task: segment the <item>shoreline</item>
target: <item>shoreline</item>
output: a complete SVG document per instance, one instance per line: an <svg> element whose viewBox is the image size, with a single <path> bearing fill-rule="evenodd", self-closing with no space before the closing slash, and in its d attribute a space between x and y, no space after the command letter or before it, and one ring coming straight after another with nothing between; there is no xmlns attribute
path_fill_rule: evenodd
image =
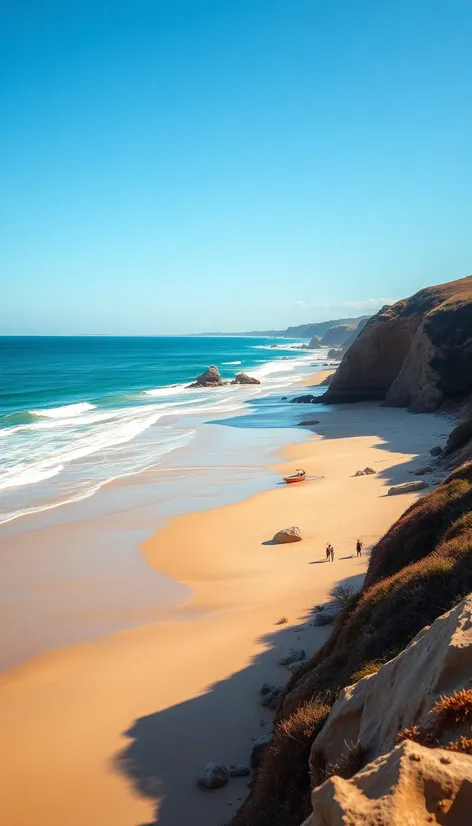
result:
<svg viewBox="0 0 472 826"><path fill-rule="evenodd" d="M298 429L300 407L282 402L280 393L296 394L297 384L293 383L276 394L265 387L265 393L249 401L236 412L199 425L193 441L186 447L167 456L165 463L109 483L91 498L2 525L0 543L0 607L4 620L3 646L0 655L0 672L45 652L142 625L175 617L193 596L189 589L147 564L139 549L142 542L169 520L180 514L197 512L240 501L273 485L272 465L286 441L305 438L305 432ZM317 381L317 373L311 373L310 383Z"/></svg>
<svg viewBox="0 0 472 826"><path fill-rule="evenodd" d="M357 535L364 540L366 551L417 496L385 497L387 485L403 480L411 466L419 466L441 430L441 419L434 416L413 416L405 411L368 404L310 413L319 420L318 433L285 448L282 462L272 466L281 475L300 463L310 474L323 476L322 480L267 490L242 501L214 509L177 516L143 543L142 551L149 565L192 589L195 597L183 610L181 620L152 623L91 642L44 654L4 674L0 679L0 720L10 749L1 762L4 781L0 804L10 826L22 826L31 820L39 826L59 826L66 816L70 825L133 826L139 823L179 826L188 818L198 826L215 826L231 816L248 790L244 778L210 794L195 788L195 778L207 761L247 762L252 739L270 730L271 714L258 705L258 688L263 681L285 682L290 672L276 663L281 654L293 644L303 645L309 657L328 636L330 628L311 628L307 618L314 603L325 601L331 586L342 580L360 584L367 564L367 554L359 560L352 555ZM303 542L278 547L269 543L275 531L290 524L301 524ZM337 552L335 564L324 563L324 544L331 540ZM378 471L374 476L354 478L355 471L369 463ZM290 622L281 628L275 625L282 615ZM307 413L305 405L298 411L302 420Z"/></svg>

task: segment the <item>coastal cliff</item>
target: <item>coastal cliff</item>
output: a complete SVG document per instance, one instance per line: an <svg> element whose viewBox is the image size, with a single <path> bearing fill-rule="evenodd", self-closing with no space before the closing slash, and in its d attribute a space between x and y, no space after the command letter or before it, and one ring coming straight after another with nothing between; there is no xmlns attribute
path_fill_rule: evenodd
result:
<svg viewBox="0 0 472 826"><path fill-rule="evenodd" d="M424 289L413 296L384 309L370 319L348 349L323 400L328 403L351 402L380 399L393 406L407 407L414 412L426 412L438 409L446 400L465 396L472 391L472 276L460 280Z"/></svg>
<svg viewBox="0 0 472 826"><path fill-rule="evenodd" d="M250 796L231 823L235 826L335 826L342 823L384 826L411 821L419 824L434 823L464 826L463 807L472 805L470 786L472 775L472 596L467 596L472 590L472 463L457 468L438 488L413 504L374 547L362 591L348 595L331 635L323 647L293 674L280 696L273 734L258 770ZM432 802L430 788L438 792Z"/></svg>

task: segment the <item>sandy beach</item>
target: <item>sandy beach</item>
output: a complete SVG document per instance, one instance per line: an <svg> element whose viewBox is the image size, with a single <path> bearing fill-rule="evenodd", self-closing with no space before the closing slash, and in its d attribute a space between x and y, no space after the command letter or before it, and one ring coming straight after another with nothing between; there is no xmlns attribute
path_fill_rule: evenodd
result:
<svg viewBox="0 0 472 826"><path fill-rule="evenodd" d="M310 626L311 607L325 600L331 587L342 580L359 586L367 565L369 549L416 496L386 496L389 485L411 478L407 471L421 464L448 425L438 416L418 415L369 403L310 413L310 405L300 406L300 421L318 421L304 442L288 445L275 469L281 475L301 466L315 479L292 487L281 485L233 505L177 517L143 543L141 550L150 566L192 589L193 596L176 618L44 654L4 674L0 680L0 723L6 748L1 759L0 810L7 826L60 826L177 826L189 822L198 826L217 826L229 819L247 792L246 778L234 779L217 792L198 790L194 779L208 760L247 764L253 739L270 730L271 714L258 704L258 689L263 681L285 682L290 672L276 663L282 653L296 643L310 656L328 636L330 629ZM303 542L279 547L271 543L275 531L292 524L301 526ZM324 562L325 542L335 545L335 563ZM376 475L354 478L355 471L370 464ZM365 555L357 560L354 548L358 536L364 541ZM276 622L285 615L289 623L279 627Z"/></svg>

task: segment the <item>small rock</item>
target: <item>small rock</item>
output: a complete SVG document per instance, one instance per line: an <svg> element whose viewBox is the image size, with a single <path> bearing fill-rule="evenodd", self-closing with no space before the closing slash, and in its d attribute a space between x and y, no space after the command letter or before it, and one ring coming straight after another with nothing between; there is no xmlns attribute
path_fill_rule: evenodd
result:
<svg viewBox="0 0 472 826"><path fill-rule="evenodd" d="M279 665L289 665L293 663L298 662L305 659L305 651L301 648L296 649L290 648L281 658L279 661Z"/></svg>
<svg viewBox="0 0 472 826"><path fill-rule="evenodd" d="M430 450L430 454L434 457L440 456L442 454L443 450L440 446L435 446Z"/></svg>
<svg viewBox="0 0 472 826"><path fill-rule="evenodd" d="M257 768L262 760L264 752L272 739L272 734L265 734L256 740L253 745L251 753L251 764L253 768Z"/></svg>
<svg viewBox="0 0 472 826"><path fill-rule="evenodd" d="M282 690L282 686L276 686L272 691L264 696L260 701L262 706L274 709L277 707L280 694Z"/></svg>
<svg viewBox="0 0 472 826"><path fill-rule="evenodd" d="M280 530L274 535L273 540L276 544L284 544L297 542L302 540L301 529L297 526L292 526L285 529Z"/></svg>
<svg viewBox="0 0 472 826"><path fill-rule="evenodd" d="M237 764L230 767L229 776L232 777L242 777L250 775L250 770L249 766L241 764Z"/></svg>
<svg viewBox="0 0 472 826"><path fill-rule="evenodd" d="M287 400L287 397L285 396L280 398L282 399L280 400Z"/></svg>
<svg viewBox="0 0 472 826"><path fill-rule="evenodd" d="M213 762L210 762L205 765L202 775L199 776L197 781L199 786L209 789L214 789L222 787L228 782L229 774L228 770L224 765Z"/></svg>
<svg viewBox="0 0 472 826"><path fill-rule="evenodd" d="M433 470L432 466L425 466L412 471L414 475L424 475L429 474L433 472Z"/></svg>
<svg viewBox="0 0 472 826"><path fill-rule="evenodd" d="M304 394L304 395L296 397L291 400L291 403L311 403L316 401L317 397L316 397L312 394Z"/></svg>
<svg viewBox="0 0 472 826"><path fill-rule="evenodd" d="M286 667L291 671L293 671L301 667L306 664L306 660L304 658L304 660L292 663L291 663Z"/></svg>
<svg viewBox="0 0 472 826"><path fill-rule="evenodd" d="M367 467L362 470L359 470L354 474L357 478L358 476L371 475L376 473L376 472L373 468L369 467Z"/></svg>
<svg viewBox="0 0 472 826"><path fill-rule="evenodd" d="M319 420L304 420L300 422L299 421L299 426L313 426L319 424Z"/></svg>
<svg viewBox="0 0 472 826"><path fill-rule="evenodd" d="M261 687L260 689L260 693L263 697L264 696L272 692L277 686L278 685L267 682L264 682Z"/></svg>
<svg viewBox="0 0 472 826"><path fill-rule="evenodd" d="M407 482L395 485L388 490L388 495L394 495L406 493L415 492L429 487L428 483L423 480Z"/></svg>

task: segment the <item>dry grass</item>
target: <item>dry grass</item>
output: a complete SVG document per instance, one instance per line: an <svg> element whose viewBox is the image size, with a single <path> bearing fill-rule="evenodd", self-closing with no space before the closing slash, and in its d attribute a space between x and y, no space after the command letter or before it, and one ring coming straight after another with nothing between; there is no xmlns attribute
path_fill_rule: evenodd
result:
<svg viewBox="0 0 472 826"><path fill-rule="evenodd" d="M472 462L461 467L440 486L411 507L377 544L372 553L365 585L361 593L352 595L337 618L330 638L311 660L292 675L282 695L273 746L268 749L251 794L234 821L234 826L299 826L306 816L310 787L308 756L318 723L305 726L303 736L295 733L313 703L325 716L340 689L375 671L387 660L399 653L424 626L430 624L472 590ZM450 699L434 710L436 725L469 713L469 707L462 697ZM467 737L461 741L459 736L447 747L467 750ZM415 740L417 731L402 734Z"/></svg>
<svg viewBox="0 0 472 826"><path fill-rule="evenodd" d="M443 697L433 705L422 724L413 726L400 732L397 738L398 742L408 739L430 747L442 747L456 751L467 751L471 742L470 738L460 735L455 739L449 740L450 734L454 729L462 727L467 724L472 726L472 689L463 689L450 696Z"/></svg>
<svg viewBox="0 0 472 826"><path fill-rule="evenodd" d="M370 662L365 663L359 670L353 673L352 678L352 683L356 683L365 677L370 676L378 672L378 671L384 663L380 660L375 660Z"/></svg>
<svg viewBox="0 0 472 826"><path fill-rule="evenodd" d="M310 809L310 789L308 781L308 762L312 743L328 717L331 707L321 695L300 706L295 713L277 723L275 727L273 739L267 749L258 771L256 784L252 796L252 807L257 813L257 823L261 826L271 826L275 823L282 823L286 826L297 826L308 816ZM244 807L231 822L236 826L249 823Z"/></svg>
<svg viewBox="0 0 472 826"><path fill-rule="evenodd" d="M283 615L276 623L276 625L280 625L287 624L288 622L288 618L284 616Z"/></svg>
<svg viewBox="0 0 472 826"><path fill-rule="evenodd" d="M323 783L327 779L335 775L339 776L345 779L349 779L361 769L367 761L367 756L368 752L364 744L359 739L357 742L348 746L347 754L342 757L339 762L327 765L322 752L314 750L311 755L311 776L312 786L317 786Z"/></svg>

